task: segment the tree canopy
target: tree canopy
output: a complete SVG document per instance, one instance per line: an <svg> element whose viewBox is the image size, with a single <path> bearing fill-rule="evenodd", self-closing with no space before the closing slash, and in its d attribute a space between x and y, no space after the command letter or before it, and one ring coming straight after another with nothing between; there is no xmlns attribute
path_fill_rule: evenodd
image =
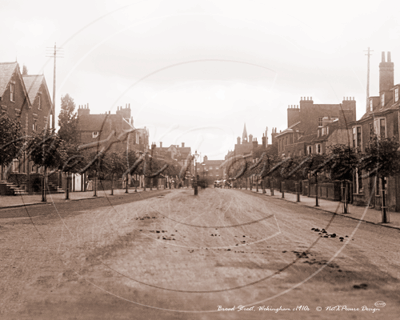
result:
<svg viewBox="0 0 400 320"><path fill-rule="evenodd" d="M5 114L0 117L0 165L7 165L17 156L21 149L23 144L23 141L20 122L9 118L6 114Z"/></svg>
<svg viewBox="0 0 400 320"><path fill-rule="evenodd" d="M77 125L78 121L77 114L75 111L75 104L73 98L67 94L61 97L61 108L59 116L58 124L60 128L58 132L60 138L69 143L78 143L77 130Z"/></svg>

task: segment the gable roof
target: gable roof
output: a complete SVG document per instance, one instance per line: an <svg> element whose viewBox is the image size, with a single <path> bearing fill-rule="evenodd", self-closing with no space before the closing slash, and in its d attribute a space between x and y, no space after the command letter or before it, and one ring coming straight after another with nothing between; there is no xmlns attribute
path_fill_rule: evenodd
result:
<svg viewBox="0 0 400 320"><path fill-rule="evenodd" d="M31 101L32 105L38 93L42 83L44 79L44 75L24 75L22 77L29 97L30 103Z"/></svg>
<svg viewBox="0 0 400 320"><path fill-rule="evenodd" d="M78 120L77 129L79 131L90 131L95 132L110 128L116 131L134 129L134 127L128 122L119 114L110 114L92 114L82 115L78 116Z"/></svg>
<svg viewBox="0 0 400 320"><path fill-rule="evenodd" d="M18 66L18 62L2 62L4 63L0 63L0 97L2 97L13 74L15 70Z"/></svg>

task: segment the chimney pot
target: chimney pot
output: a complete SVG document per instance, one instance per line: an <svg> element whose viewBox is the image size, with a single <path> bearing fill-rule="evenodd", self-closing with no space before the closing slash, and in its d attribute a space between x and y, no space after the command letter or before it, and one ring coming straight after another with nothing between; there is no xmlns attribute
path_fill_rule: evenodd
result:
<svg viewBox="0 0 400 320"><path fill-rule="evenodd" d="M382 61L380 62L385 62L385 52L382 52Z"/></svg>
<svg viewBox="0 0 400 320"><path fill-rule="evenodd" d="M387 62L391 62L391 53L389 52L387 52Z"/></svg>

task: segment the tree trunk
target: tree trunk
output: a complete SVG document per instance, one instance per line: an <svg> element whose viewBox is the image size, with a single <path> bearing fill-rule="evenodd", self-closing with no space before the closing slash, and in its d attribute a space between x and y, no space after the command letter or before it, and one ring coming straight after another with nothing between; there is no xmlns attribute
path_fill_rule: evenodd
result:
<svg viewBox="0 0 400 320"><path fill-rule="evenodd" d="M318 207L319 206L318 197L318 176L316 172L316 185L315 183L316 189L316 205L314 206Z"/></svg>
<svg viewBox="0 0 400 320"><path fill-rule="evenodd" d="M46 195L46 181L47 167L45 166L44 168L42 180L42 202L47 202Z"/></svg>
<svg viewBox="0 0 400 320"><path fill-rule="evenodd" d="M137 186L138 180L137 182L138 178L136 173L135 175L135 179L136 177L135 182L135 192L137 192Z"/></svg>
<svg viewBox="0 0 400 320"><path fill-rule="evenodd" d="M92 196L97 197L97 171L95 171L94 182L94 189L93 187L94 191L94 195Z"/></svg>
<svg viewBox="0 0 400 320"><path fill-rule="evenodd" d="M113 187L114 177L114 173L112 173L111 180L111 195L113 195Z"/></svg>
<svg viewBox="0 0 400 320"><path fill-rule="evenodd" d="M67 172L66 175L67 175L66 180L66 200L69 200L69 172Z"/></svg>
<svg viewBox="0 0 400 320"><path fill-rule="evenodd" d="M274 186L273 179L270 179L270 186L271 196L274 196Z"/></svg>

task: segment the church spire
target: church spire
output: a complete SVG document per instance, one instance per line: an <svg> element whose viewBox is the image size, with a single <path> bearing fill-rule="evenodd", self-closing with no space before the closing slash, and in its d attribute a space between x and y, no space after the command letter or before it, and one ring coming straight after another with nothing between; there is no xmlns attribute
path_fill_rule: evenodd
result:
<svg viewBox="0 0 400 320"><path fill-rule="evenodd" d="M245 140L247 143L248 139L247 136L246 124L245 122L242 136L242 141L244 144Z"/></svg>

